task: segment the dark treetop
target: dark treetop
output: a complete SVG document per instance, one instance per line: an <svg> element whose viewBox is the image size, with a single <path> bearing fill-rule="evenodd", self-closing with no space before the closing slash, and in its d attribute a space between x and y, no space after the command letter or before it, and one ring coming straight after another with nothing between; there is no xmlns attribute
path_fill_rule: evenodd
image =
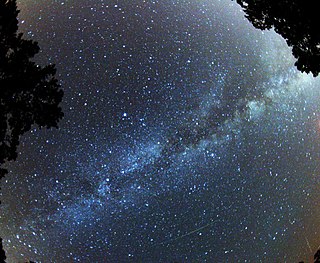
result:
<svg viewBox="0 0 320 263"><path fill-rule="evenodd" d="M311 72L316 77L320 71L320 37L319 24L320 20L318 14L317 1L312 1L294 0L237 0L237 3L244 9L247 18L255 27L263 30L272 28L286 40L288 46L292 47L292 53L297 60L295 65L299 71L308 73Z"/></svg>
<svg viewBox="0 0 320 263"><path fill-rule="evenodd" d="M0 178L6 173L5 169L1 167L6 161L15 160L17 156L17 147L19 143L19 136L31 129L32 124L36 124L42 127L57 127L58 121L63 117L62 109L58 106L62 99L63 91L61 90L57 80L54 76L56 72L54 65L50 65L42 67L30 60L39 52L39 48L38 43L31 40L26 40L22 38L22 34L17 34L18 26L17 16L19 12L15 0L0 0Z"/></svg>

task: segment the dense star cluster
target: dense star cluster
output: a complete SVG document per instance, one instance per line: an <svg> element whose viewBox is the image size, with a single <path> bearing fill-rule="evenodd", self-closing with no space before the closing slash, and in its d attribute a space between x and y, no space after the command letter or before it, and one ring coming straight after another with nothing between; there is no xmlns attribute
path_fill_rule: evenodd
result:
<svg viewBox="0 0 320 263"><path fill-rule="evenodd" d="M28 36L38 41L42 51L38 63L56 63L59 78L65 93L63 105L65 116L58 130L39 130L35 128L22 138L17 161L7 165L9 173L2 182L0 235L3 239L8 262L31 260L42 262L200 262L297 262L313 255L319 244L319 205L320 109L320 81L293 68L291 51L282 39L272 31L264 32L255 29L246 20L238 5L231 1L207 0L192 0L72 1L52 0L40 1L22 0L17 4L21 10L19 17L21 30Z"/></svg>

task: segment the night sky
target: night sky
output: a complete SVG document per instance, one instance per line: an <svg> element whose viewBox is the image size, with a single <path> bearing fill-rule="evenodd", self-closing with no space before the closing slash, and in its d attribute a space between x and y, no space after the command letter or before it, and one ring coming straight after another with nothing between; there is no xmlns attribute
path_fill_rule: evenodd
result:
<svg viewBox="0 0 320 263"><path fill-rule="evenodd" d="M297 262L312 256L320 245L320 166L320 81L316 78L299 72L293 67L294 59L284 40L274 32L257 30L248 22L237 4L229 0L76 0L18 0L20 28L26 38L37 40L42 51L35 60L42 65L55 63L58 70L57 74L65 94L62 105L65 116L58 129L40 130L36 127L22 137L17 161L7 165L10 172L2 182L0 233L9 263L28 259L40 262Z"/></svg>

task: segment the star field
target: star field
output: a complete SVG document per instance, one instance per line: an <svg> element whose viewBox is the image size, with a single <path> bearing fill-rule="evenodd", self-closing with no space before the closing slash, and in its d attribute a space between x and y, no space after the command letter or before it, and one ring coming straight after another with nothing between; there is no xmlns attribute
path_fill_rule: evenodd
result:
<svg viewBox="0 0 320 263"><path fill-rule="evenodd" d="M298 262L314 254L319 244L318 206L320 199L318 188L319 178L319 115L320 83L317 79L294 70L291 52L283 40L273 31L262 32L253 28L246 20L238 5L232 1L200 0L66 1L22 1L18 1L20 28L24 35L38 41L42 51L36 59L44 64L55 63L58 70L58 77L65 92L63 107L65 115L57 130L40 130L35 127L22 138L17 161L7 165L10 172L2 182L0 231L9 262L32 260L40 262Z"/></svg>

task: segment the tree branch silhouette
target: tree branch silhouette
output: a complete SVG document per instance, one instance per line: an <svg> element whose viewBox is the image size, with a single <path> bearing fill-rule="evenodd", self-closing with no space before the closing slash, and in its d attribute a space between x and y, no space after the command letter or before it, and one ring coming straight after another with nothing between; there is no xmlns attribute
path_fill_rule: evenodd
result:
<svg viewBox="0 0 320 263"><path fill-rule="evenodd" d="M237 2L244 10L246 18L257 28L263 30L272 28L286 40L288 46L292 47L292 53L296 60L295 65L300 72L312 73L314 77L318 76L320 69L320 38L319 23L318 6L316 1L312 1L306 2L302 0L237 0Z"/></svg>

